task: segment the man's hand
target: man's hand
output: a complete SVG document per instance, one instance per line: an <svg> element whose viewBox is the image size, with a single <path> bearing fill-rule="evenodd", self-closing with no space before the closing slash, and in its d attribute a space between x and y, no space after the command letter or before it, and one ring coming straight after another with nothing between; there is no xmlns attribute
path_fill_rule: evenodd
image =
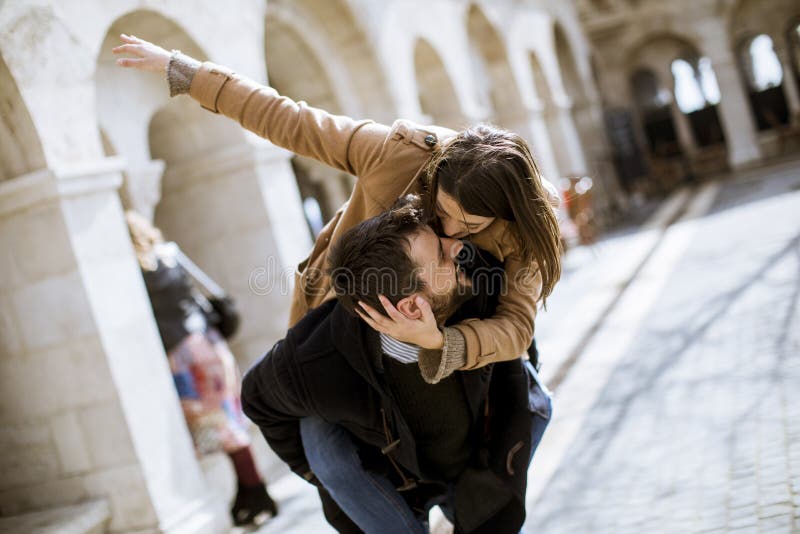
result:
<svg viewBox="0 0 800 534"><path fill-rule="evenodd" d="M125 44L120 45L112 49L113 54L130 54L135 58L121 58L117 59L117 64L123 67L130 67L145 71L161 73L165 73L168 65L171 53L168 51L154 44L133 36L122 34L119 36Z"/></svg>
<svg viewBox="0 0 800 534"><path fill-rule="evenodd" d="M402 313L384 296L379 295L379 299L386 311L387 315L382 314L364 302L359 302L359 306L364 310L356 310L363 319L374 329L402 342L415 344L425 349L436 350L442 349L444 344L444 337L438 325L429 303L424 298L417 296L415 300L417 306L422 315L417 319L411 319Z"/></svg>

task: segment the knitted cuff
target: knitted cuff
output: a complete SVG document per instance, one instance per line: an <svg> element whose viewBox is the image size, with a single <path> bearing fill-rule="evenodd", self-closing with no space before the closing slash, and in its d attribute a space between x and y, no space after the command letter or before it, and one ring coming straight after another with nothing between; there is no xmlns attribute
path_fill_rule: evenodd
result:
<svg viewBox="0 0 800 534"><path fill-rule="evenodd" d="M458 329L445 327L443 331L444 339L444 347L440 350L421 349L418 363L423 379L430 384L436 384L466 364L466 343L464 337Z"/></svg>
<svg viewBox="0 0 800 534"><path fill-rule="evenodd" d="M170 56L167 68L167 78L171 97L181 94L188 94L194 76L201 66L201 62L193 58L182 53L178 50L173 50Z"/></svg>

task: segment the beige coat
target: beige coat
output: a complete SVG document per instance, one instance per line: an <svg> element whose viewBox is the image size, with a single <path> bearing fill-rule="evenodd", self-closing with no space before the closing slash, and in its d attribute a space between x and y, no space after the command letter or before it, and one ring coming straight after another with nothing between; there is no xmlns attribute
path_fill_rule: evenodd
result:
<svg viewBox="0 0 800 534"><path fill-rule="evenodd" d="M359 178L348 202L342 206L320 233L309 257L299 265L290 316L290 325L294 324L310 309L333 297L329 279L324 273L329 244L353 226L388 209L403 193L422 193L422 172L434 148L457 132L432 125L423 127L402 119L389 126L334 115L279 95L273 90L212 63L203 63L192 81L189 94L205 108L236 120L245 128L294 153L312 158ZM541 277L533 266L524 264L518 254L519 244L514 224L497 218L490 226L470 238L475 244L503 261L508 283L494 316L483 320L467 320L455 326L465 337L467 363L462 369L473 369L490 363L518 358L531 343L538 300L541 290Z"/></svg>

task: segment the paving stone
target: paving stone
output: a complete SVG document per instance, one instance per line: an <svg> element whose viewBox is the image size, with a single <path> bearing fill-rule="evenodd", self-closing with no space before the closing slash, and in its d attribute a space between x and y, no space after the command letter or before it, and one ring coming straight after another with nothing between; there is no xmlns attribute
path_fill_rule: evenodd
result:
<svg viewBox="0 0 800 534"><path fill-rule="evenodd" d="M795 234L800 227L799 192L791 192L753 202L745 197L724 208L715 206L713 216L696 220L690 243L659 294L591 409L540 499L529 512L529 532L574 532L782 532L800 527L800 391L796 386L800 373L799 335L785 329L800 320L787 297L800 283L800 251ZM762 176L765 183L791 179L791 173ZM731 202L730 185L723 185L721 194Z"/></svg>
<svg viewBox="0 0 800 534"><path fill-rule="evenodd" d="M781 533L790 533L792 530L792 518L790 514L759 520L758 525L761 532L774 533L776 534Z"/></svg>

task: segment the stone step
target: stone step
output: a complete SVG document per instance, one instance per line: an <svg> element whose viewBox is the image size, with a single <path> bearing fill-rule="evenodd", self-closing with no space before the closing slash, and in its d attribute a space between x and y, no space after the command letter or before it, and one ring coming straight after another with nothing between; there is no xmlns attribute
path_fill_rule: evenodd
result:
<svg viewBox="0 0 800 534"><path fill-rule="evenodd" d="M19 515L0 518L0 532L35 534L101 534L105 531L110 519L110 508L107 500L96 500L76 505L48 509Z"/></svg>

